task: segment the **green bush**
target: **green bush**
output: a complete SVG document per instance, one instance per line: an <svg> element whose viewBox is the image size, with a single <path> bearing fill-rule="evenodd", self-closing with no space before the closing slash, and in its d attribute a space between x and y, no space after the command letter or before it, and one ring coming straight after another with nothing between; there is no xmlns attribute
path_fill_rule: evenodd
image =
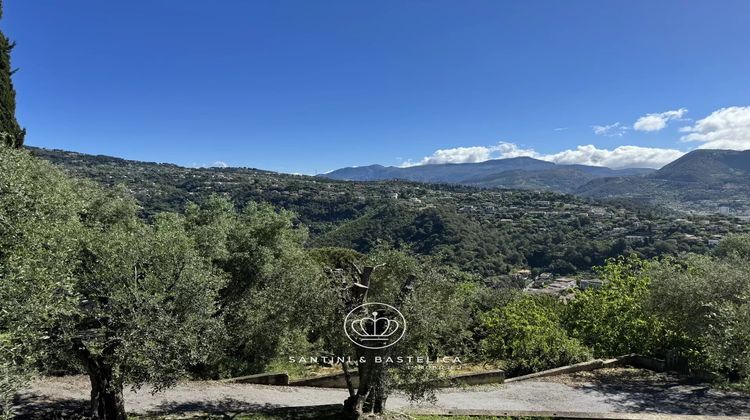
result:
<svg viewBox="0 0 750 420"><path fill-rule="evenodd" d="M720 242L714 251L714 255L720 258L735 257L746 260L750 259L750 235L743 235L735 234L728 236L722 240Z"/></svg>
<svg viewBox="0 0 750 420"><path fill-rule="evenodd" d="M678 262L666 261L653 268L651 306L654 313L663 318L682 339L680 347L673 347L671 351L682 356L692 365L713 371L733 380L750 377L750 281L750 259L734 252L727 252L728 258L722 259L693 255Z"/></svg>
<svg viewBox="0 0 750 420"><path fill-rule="evenodd" d="M671 337L665 329L662 321L648 310L649 289L650 279L646 271L650 263L632 255L610 261L598 270L604 284L600 290L590 289L576 294L574 300L566 306L563 314L564 324L570 335L577 338L587 345L591 347L597 357L609 357L632 353L658 355L663 353L665 341Z"/></svg>
<svg viewBox="0 0 750 420"><path fill-rule="evenodd" d="M589 360L592 352L576 339L568 336L561 325L559 304L550 298L522 295L505 306L491 310L482 315L482 323L488 335L482 342L482 347L487 356L506 361L508 372L512 375L525 374Z"/></svg>

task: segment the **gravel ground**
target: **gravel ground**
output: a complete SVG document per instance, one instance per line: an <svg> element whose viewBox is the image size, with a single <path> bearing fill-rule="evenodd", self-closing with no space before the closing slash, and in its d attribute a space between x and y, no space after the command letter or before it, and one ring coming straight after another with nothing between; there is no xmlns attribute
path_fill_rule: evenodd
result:
<svg viewBox="0 0 750 420"><path fill-rule="evenodd" d="M410 404L404 396L397 394L388 399L389 409L411 412L429 412L437 409L508 410L609 413L610 412L750 416L750 395L713 389L704 384L690 382L678 377L634 369L603 369L598 371L530 380L494 386L483 386L440 390L435 404ZM145 389L135 392L128 390L125 396L127 410L134 414L170 413L175 414L252 412L282 407L339 404L347 397L347 390L303 387L287 387L193 381L184 383L154 395ZM85 407L88 390L88 378L77 377L47 378L35 381L30 390L21 396L18 407L21 412L34 416L44 412L64 410L81 412Z"/></svg>

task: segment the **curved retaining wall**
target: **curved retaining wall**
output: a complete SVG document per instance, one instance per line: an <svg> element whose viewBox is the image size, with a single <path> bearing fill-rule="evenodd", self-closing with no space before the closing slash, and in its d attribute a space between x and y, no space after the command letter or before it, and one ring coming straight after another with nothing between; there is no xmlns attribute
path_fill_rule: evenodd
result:
<svg viewBox="0 0 750 420"><path fill-rule="evenodd" d="M447 387L457 385L469 385L492 384L504 383L505 377L504 370L495 370L491 371L487 371L454 375L439 381L438 386ZM311 378L293 381L288 384L291 386L304 386L315 387L338 388L347 388L344 373L338 373ZM353 384L355 388L358 386L358 376L356 371L351 373Z"/></svg>

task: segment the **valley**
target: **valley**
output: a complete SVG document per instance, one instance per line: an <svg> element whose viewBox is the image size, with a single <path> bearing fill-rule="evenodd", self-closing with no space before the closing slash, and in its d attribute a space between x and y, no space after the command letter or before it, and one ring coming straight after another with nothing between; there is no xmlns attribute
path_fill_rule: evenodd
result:
<svg viewBox="0 0 750 420"><path fill-rule="evenodd" d="M300 223L310 229L309 246L344 246L365 254L380 246L402 248L484 278L490 283L523 287L512 274L516 269L530 268L537 274L547 271L560 276L583 273L615 256L634 252L646 258L690 252L705 253L725 235L747 231L746 222L731 215L679 213L668 207L622 200L598 200L553 192L518 189L481 188L450 184L431 184L403 181L350 182L317 177L283 174L248 168L186 168L175 165L132 161L110 157L32 148L34 154L65 169L73 175L109 186L124 185L140 203L143 215L147 218L160 211L182 211L188 202L201 203L214 194L227 197L241 208L250 202L263 202L295 213ZM515 161L526 166L529 161Z"/></svg>

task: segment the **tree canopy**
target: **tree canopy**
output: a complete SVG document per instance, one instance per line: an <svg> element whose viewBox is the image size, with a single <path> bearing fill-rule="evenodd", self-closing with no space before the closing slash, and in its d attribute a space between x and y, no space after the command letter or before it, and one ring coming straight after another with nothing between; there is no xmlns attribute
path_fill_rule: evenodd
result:
<svg viewBox="0 0 750 420"><path fill-rule="evenodd" d="M82 366L92 381L92 414L102 418L124 418L122 390L126 383L136 387L147 382L157 389L167 386L186 374L187 367L206 360L211 342L222 334L221 319L215 315L218 292L226 280L196 251L193 240L186 232L182 215L160 214L150 226L136 216L136 206L131 198L71 180L45 163L32 158L25 152L1 148L0 223L2 245L0 287L2 306L0 313L4 351L14 362L23 356L30 362L43 360L49 352L58 352Z"/></svg>

